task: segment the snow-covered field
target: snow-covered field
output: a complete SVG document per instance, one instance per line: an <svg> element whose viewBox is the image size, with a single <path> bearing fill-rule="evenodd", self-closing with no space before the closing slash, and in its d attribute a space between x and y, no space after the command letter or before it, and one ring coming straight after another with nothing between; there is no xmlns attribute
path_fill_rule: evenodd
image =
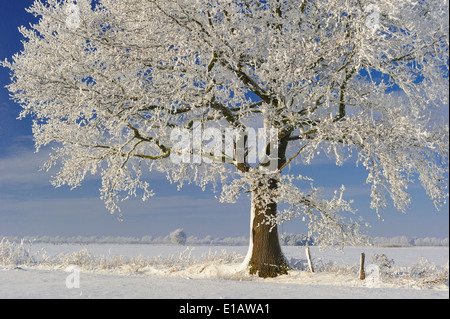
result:
<svg viewBox="0 0 450 319"><path fill-rule="evenodd" d="M246 246L203 246L187 247L167 245L129 245L95 244L85 245L21 244L4 241L0 243L0 298L110 298L207 299L248 299L341 298L449 298L448 265L449 253L448 247L378 248L372 247L346 248L342 253L334 250L320 251L315 247L310 247L315 273L310 273L305 256L305 248L297 246L284 246L283 251L293 267L289 275L271 279L263 279L249 275L238 269L247 251ZM367 280L360 280L358 275L360 255L363 251L366 256Z"/></svg>

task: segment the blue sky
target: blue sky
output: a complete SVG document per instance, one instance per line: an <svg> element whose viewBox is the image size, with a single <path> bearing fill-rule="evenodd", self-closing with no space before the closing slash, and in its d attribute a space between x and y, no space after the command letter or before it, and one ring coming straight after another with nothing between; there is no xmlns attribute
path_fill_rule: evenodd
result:
<svg viewBox="0 0 450 319"><path fill-rule="evenodd" d="M8 93L4 86L9 83L9 71L1 68L0 76L0 236L51 235L73 236L77 235L142 236L146 235L157 236L166 235L178 228L184 228L187 235L220 237L235 236L248 236L250 206L249 199L244 197L235 204L220 204L212 192L188 186L178 193L175 185L170 185L164 178L156 176L152 183L156 196L145 203L138 199L131 199L123 205L124 221L119 222L115 216L108 213L99 197L100 181L94 177L89 177L82 187L71 191L66 187L54 189L49 182L52 172L38 172L39 167L47 158L49 150L45 149L35 154L31 130L31 119L16 120L20 110L20 106L11 101ZM339 168L322 158L309 167L299 167L298 173L314 178L317 182L317 186L324 186L326 190L337 189L343 184L347 186L346 198L355 200L354 206L371 226L367 233L374 236L449 237L449 209L448 204L440 211L436 211L433 205L419 185L411 185L411 191L414 197L410 208L405 215L391 207L381 212L385 221L378 220L376 213L369 208L370 186L364 184L366 173L363 167L356 168L349 163ZM0 59L11 59L12 55L22 49L18 26L27 24L35 19L23 9L30 6L33 0L18 0L16 1L4 1L0 13ZM283 231L293 233L306 233L306 228L299 219L283 224Z"/></svg>

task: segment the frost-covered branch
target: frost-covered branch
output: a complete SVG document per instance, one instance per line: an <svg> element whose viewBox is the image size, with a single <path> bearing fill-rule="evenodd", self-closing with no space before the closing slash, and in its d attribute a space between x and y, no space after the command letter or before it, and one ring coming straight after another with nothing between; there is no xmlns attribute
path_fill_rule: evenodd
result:
<svg viewBox="0 0 450 319"><path fill-rule="evenodd" d="M111 212L118 210L120 201L141 192L144 199L152 195L148 172L160 172L179 185L194 183L205 189L207 184L222 192L221 199L233 201L244 192L257 193L258 201L264 206L289 204L292 208L281 212L274 220L281 221L298 215L308 219L311 231L329 243L334 235L344 240L347 234L357 233L353 223L344 223L339 214L352 210L340 193L328 200L319 197L316 184L307 192L294 182L286 184L284 170L300 160L308 165L322 148L339 166L350 159L367 170L367 182L372 185L371 207L378 211L387 206L390 197L397 208L404 211L409 203L408 186L418 178L437 208L448 198L448 124L432 121L435 111L448 104L449 41L448 6L443 1L381 0L374 3L365 0L287 1L126 0L72 1L49 0L45 3L37 0L28 11L40 17L38 24L19 28L25 39L23 51L1 64L11 70L12 82L8 87L14 100L23 107L20 117L33 116L33 130L37 151L48 144L57 144L45 169L56 165L61 167L53 182L55 186L79 186L88 173L101 174L102 180L101 195ZM254 149L249 136L226 143L226 129L245 130L258 128L277 129L277 141L265 139L255 162L248 160ZM224 147L212 150L210 141L191 133L199 127L221 131L214 142ZM175 130L190 133L184 142L188 151L181 153L172 137ZM172 158L180 153L188 160L175 163ZM271 168L267 159L278 162Z"/></svg>

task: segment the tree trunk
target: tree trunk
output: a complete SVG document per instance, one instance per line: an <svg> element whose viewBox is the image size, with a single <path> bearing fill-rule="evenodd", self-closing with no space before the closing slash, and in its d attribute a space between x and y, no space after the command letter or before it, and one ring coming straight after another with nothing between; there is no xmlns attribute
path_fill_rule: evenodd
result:
<svg viewBox="0 0 450 319"><path fill-rule="evenodd" d="M250 245L246 260L250 269L250 274L256 274L261 277L265 278L270 277L275 277L283 274L287 274L288 268L288 264L282 252L279 240L277 226L267 222L269 219L276 217L277 211L277 204L274 202L264 205L261 204L260 196L257 189L252 192L252 207L251 222ZM276 181L272 180L272 185L268 188L276 187Z"/></svg>
<svg viewBox="0 0 450 319"><path fill-rule="evenodd" d="M248 252L242 266L249 268L250 274L256 274L264 278L287 274L289 269L288 263L282 252L279 240L277 223L276 225L268 221L274 220L277 214L277 204L275 200L264 201L261 199L266 198L278 188L279 181L275 178L261 178L269 185L264 185L262 181L252 186L250 232L250 242ZM282 135L278 134L278 137L282 136L279 140L276 148L277 152L277 167L280 171L286 162L286 151L291 132L288 128ZM266 155L273 159L273 155L269 151L270 147L267 144L266 151ZM271 166L271 159L267 163L261 166ZM265 129L269 126L265 122Z"/></svg>

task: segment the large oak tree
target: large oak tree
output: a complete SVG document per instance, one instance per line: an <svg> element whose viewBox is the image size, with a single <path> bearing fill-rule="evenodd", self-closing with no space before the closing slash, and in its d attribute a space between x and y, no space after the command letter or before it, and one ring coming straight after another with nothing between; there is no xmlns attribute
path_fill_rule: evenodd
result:
<svg viewBox="0 0 450 319"><path fill-rule="evenodd" d="M46 166L61 166L53 185L78 187L88 173L99 173L102 179L101 196L111 212L119 210L119 201L140 191L145 199L153 195L149 170L163 172L172 183L194 182L203 188L210 184L221 191L221 201L235 201L240 194L251 193L251 222L250 249L244 264L263 277L286 273L289 269L278 242L277 224L295 217L302 217L309 225L309 234L321 244L358 240L358 224L346 216L352 210L350 202L343 199L344 187L329 199L324 199L314 182L303 176L294 176L285 171L290 165L306 165L314 161L320 150L340 165L350 158L368 172L367 183L371 184L371 208L378 212L392 202L399 210L405 210L411 200L407 186L417 178L438 209L447 199L448 147L448 126L432 119L433 109L448 103L448 7L443 0L380 0L374 4L365 0L212 0L100 0L92 3L87 0L73 2L49 0L45 4L38 1L28 10L41 18L37 24L20 28L25 39L23 51L2 64L11 70L12 82L9 86L13 99L23 107L22 117L30 115L34 118L33 130L37 149L55 141L57 146ZM257 127L267 129L258 131L258 157L250 156L255 150L254 136L248 132ZM174 137L174 130L181 139L187 134L184 149ZM214 144L205 133L213 128ZM239 132L230 142L226 132Z"/></svg>

